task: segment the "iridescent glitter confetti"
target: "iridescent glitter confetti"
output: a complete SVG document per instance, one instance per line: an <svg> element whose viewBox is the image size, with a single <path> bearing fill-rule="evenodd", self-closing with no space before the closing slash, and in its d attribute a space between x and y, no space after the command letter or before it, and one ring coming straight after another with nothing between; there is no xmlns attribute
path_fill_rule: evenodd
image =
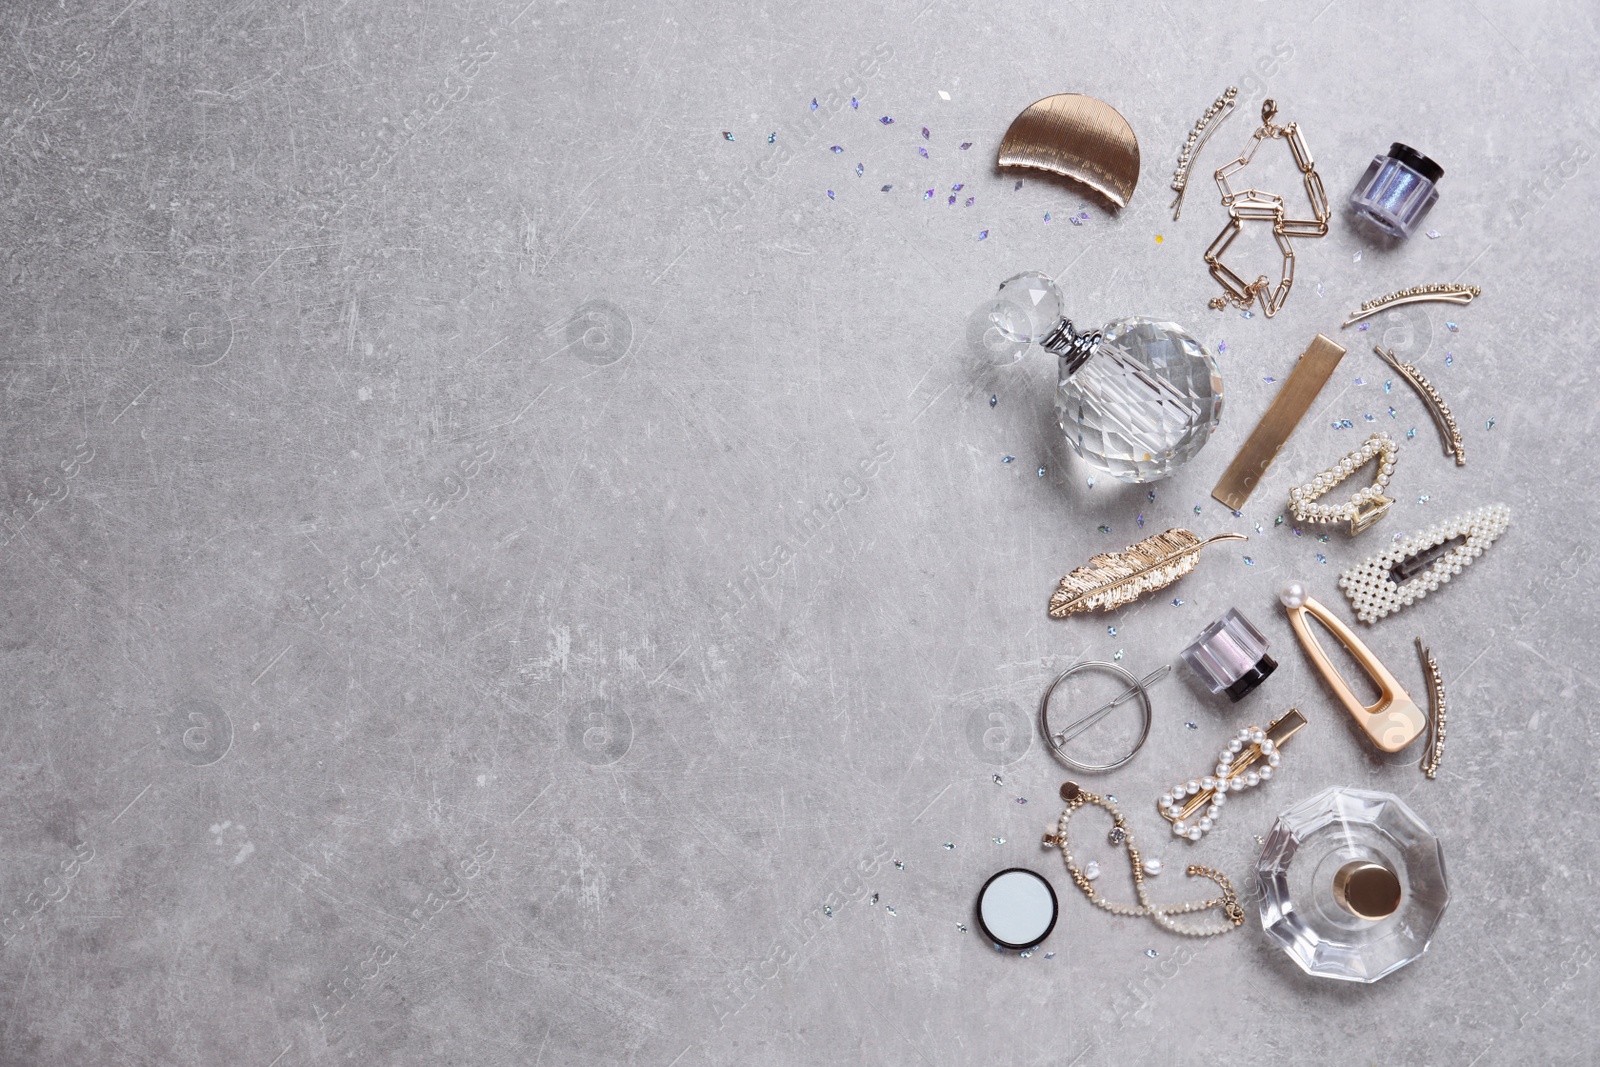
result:
<svg viewBox="0 0 1600 1067"><path fill-rule="evenodd" d="M1430 499L1430 494L1420 494L1417 501L1418 505L1427 503Z"/></svg>
<svg viewBox="0 0 1600 1067"><path fill-rule="evenodd" d="M952 186L952 192L960 192L964 187L964 183L957 183Z"/></svg>
<svg viewBox="0 0 1600 1067"><path fill-rule="evenodd" d="M1146 949L1144 954L1149 958L1153 959L1159 957L1159 951L1152 948Z"/></svg>
<svg viewBox="0 0 1600 1067"><path fill-rule="evenodd" d="M1369 329L1371 324L1363 322L1358 327L1358 332L1364 332Z"/></svg>
<svg viewBox="0 0 1600 1067"><path fill-rule="evenodd" d="M972 142L963 142L959 147L960 150L966 150L972 148Z"/></svg>
<svg viewBox="0 0 1600 1067"><path fill-rule="evenodd" d="M868 902L869 906L875 906L879 900L879 894L875 892L870 896Z"/></svg>
<svg viewBox="0 0 1600 1067"><path fill-rule="evenodd" d="M1376 418L1373 414L1369 413L1364 413L1363 416L1364 420L1368 422L1375 422Z"/></svg>
<svg viewBox="0 0 1600 1067"><path fill-rule="evenodd" d="M1051 216L1049 212L1045 212L1043 217L1044 223L1048 224L1051 220Z"/></svg>
<svg viewBox="0 0 1600 1067"><path fill-rule="evenodd" d="M1244 563L1250 566L1254 566L1255 562L1253 558L1249 556L1243 556L1242 558Z"/></svg>
<svg viewBox="0 0 1600 1067"><path fill-rule="evenodd" d="M1014 191L1018 191L1022 188L1023 184L1022 180L1017 180L1014 185Z"/></svg>
<svg viewBox="0 0 1600 1067"><path fill-rule="evenodd" d="M833 190L827 190L827 195L828 199L833 200L836 198Z"/></svg>
<svg viewBox="0 0 1600 1067"><path fill-rule="evenodd" d="M887 904L885 906L888 914L892 916L896 916L898 911L891 905Z"/></svg>
<svg viewBox="0 0 1600 1067"><path fill-rule="evenodd" d="M938 94L941 100L947 102L951 100L950 94L944 90L938 90Z"/></svg>
<svg viewBox="0 0 1600 1067"><path fill-rule="evenodd" d="M864 175L864 164L858 163L855 168L855 172L858 177Z"/></svg>
<svg viewBox="0 0 1600 1067"><path fill-rule="evenodd" d="M1406 435L1407 439L1415 439L1417 431L1414 427L1408 430Z"/></svg>
<svg viewBox="0 0 1600 1067"><path fill-rule="evenodd" d="M989 407L994 408L997 404L997 395L992 393L989 399Z"/></svg>
<svg viewBox="0 0 1600 1067"><path fill-rule="evenodd" d="M1438 239L1442 235L1436 230L1431 229L1426 232L1426 236L1430 239Z"/></svg>
<svg viewBox="0 0 1600 1067"><path fill-rule="evenodd" d="M1264 529L1261 524L1258 522L1254 524L1254 531L1258 534L1264 533Z"/></svg>
<svg viewBox="0 0 1600 1067"><path fill-rule="evenodd" d="M1339 424L1339 428L1344 429L1348 429L1353 428L1353 423L1347 419L1342 419Z"/></svg>
<svg viewBox="0 0 1600 1067"><path fill-rule="evenodd" d="M1183 606L1184 602L1181 598L1174 598L1172 602L1172 606L1177 607Z"/></svg>
<svg viewBox="0 0 1600 1067"><path fill-rule="evenodd" d="M1225 340L1223 341L1219 341L1217 347L1219 353L1223 353L1227 351L1227 344Z"/></svg>
<svg viewBox="0 0 1600 1067"><path fill-rule="evenodd" d="M954 843L946 841L943 846L944 849L948 851L953 851L955 847Z"/></svg>
<svg viewBox="0 0 1600 1067"><path fill-rule="evenodd" d="M933 196L935 194L935 190L930 188L931 189L926 190L923 196L924 200L930 200Z"/></svg>
<svg viewBox="0 0 1600 1067"><path fill-rule="evenodd" d="M1098 528L1099 532L1103 534L1107 534L1111 533L1112 528L1108 525L1102 523Z"/></svg>
<svg viewBox="0 0 1600 1067"><path fill-rule="evenodd" d="M1113 637L1117 636L1117 630L1115 626L1108 626L1108 635Z"/></svg>
<svg viewBox="0 0 1600 1067"><path fill-rule="evenodd" d="M1198 731L1198 727L1196 723L1191 721L1185 723L1186 729Z"/></svg>
<svg viewBox="0 0 1600 1067"><path fill-rule="evenodd" d="M1319 297L1325 297L1325 291L1323 285L1319 282L1316 287L1316 292Z"/></svg>
<svg viewBox="0 0 1600 1067"><path fill-rule="evenodd" d="M1048 960L1055 958L1055 951L1045 953L1044 958Z"/></svg>
<svg viewBox="0 0 1600 1067"><path fill-rule="evenodd" d="M965 924L958 921L955 925L959 933L963 933L967 932L967 928Z"/></svg>
<svg viewBox="0 0 1600 1067"><path fill-rule="evenodd" d="M919 146L918 151L920 156L925 159L930 158L927 149Z"/></svg>
<svg viewBox="0 0 1600 1067"><path fill-rule="evenodd" d="M1124 654L1123 650L1119 648L1119 649L1115 651L1113 658L1115 662L1121 662Z"/></svg>
<svg viewBox="0 0 1600 1067"><path fill-rule="evenodd" d="M994 844L998 846L1006 844L1006 839L1001 836L996 836L992 838Z"/></svg>
<svg viewBox="0 0 1600 1067"><path fill-rule="evenodd" d="M895 859L893 863L896 869L903 871L905 868L905 864L903 860Z"/></svg>
<svg viewBox="0 0 1600 1067"><path fill-rule="evenodd" d="M1493 429L1497 421L1497 417L1490 417L1486 422L1485 429L1489 430Z"/></svg>
<svg viewBox="0 0 1600 1067"><path fill-rule="evenodd" d="M1325 544L1330 542L1330 538L1328 534L1323 534L1318 537L1319 543Z"/></svg>
<svg viewBox="0 0 1600 1067"><path fill-rule="evenodd" d="M1150 502L1154 502L1156 498L1156 492L1153 488L1147 491L1147 500Z"/></svg>
<svg viewBox="0 0 1600 1067"><path fill-rule="evenodd" d="M1366 384L1363 378L1358 376L1354 379L1353 384L1357 386L1362 386Z"/></svg>
<svg viewBox="0 0 1600 1067"><path fill-rule="evenodd" d="M851 97L851 105L852 109L859 109L859 100L855 97Z"/></svg>
<svg viewBox="0 0 1600 1067"><path fill-rule="evenodd" d="M1453 366L1454 360L1453 353L1447 351L1444 361L1446 367Z"/></svg>
<svg viewBox="0 0 1600 1067"><path fill-rule="evenodd" d="M1024 959L1031 958L1033 954L1033 950L1023 950L1018 953L1019 957Z"/></svg>
<svg viewBox="0 0 1600 1067"><path fill-rule="evenodd" d="M1264 383L1269 384L1274 384L1276 380L1274 376L1264 376L1263 379Z"/></svg>
<svg viewBox="0 0 1600 1067"><path fill-rule="evenodd" d="M1244 319L1253 319L1253 312L1248 309L1240 311L1240 317Z"/></svg>
<svg viewBox="0 0 1600 1067"><path fill-rule="evenodd" d="M1143 512L1139 512L1136 518L1136 526L1141 529L1145 526L1145 517Z"/></svg>
<svg viewBox="0 0 1600 1067"><path fill-rule="evenodd" d="M725 140L731 142L735 140L735 136L732 132L724 130L722 134Z"/></svg>
<svg viewBox="0 0 1600 1067"><path fill-rule="evenodd" d="M1091 489L1095 487L1095 478L1092 476L1088 476L1087 481L1087 487Z"/></svg>
<svg viewBox="0 0 1600 1067"><path fill-rule="evenodd" d="M948 205L952 206L956 203L957 197L953 195L950 195L947 200Z"/></svg>
<svg viewBox="0 0 1600 1067"><path fill-rule="evenodd" d="M1327 558L1324 554L1320 553L1316 553L1316 559L1319 564L1325 564L1328 562Z"/></svg>
<svg viewBox="0 0 1600 1067"><path fill-rule="evenodd" d="M1397 418L1397 412L1395 408L1391 406L1387 410L1387 411L1392 420Z"/></svg>
<svg viewBox="0 0 1600 1067"><path fill-rule="evenodd" d="M881 187L880 191L886 193L892 190L893 186L892 184L886 184Z"/></svg>
<svg viewBox="0 0 1600 1067"><path fill-rule="evenodd" d="M930 138L930 132L927 126L923 126L921 129L921 134L925 140Z"/></svg>
<svg viewBox="0 0 1600 1067"><path fill-rule="evenodd" d="M1280 515L1275 518L1274 524L1274 528L1279 527L1283 525L1285 521L1284 517Z"/></svg>
<svg viewBox="0 0 1600 1067"><path fill-rule="evenodd" d="M1392 379L1384 381L1383 389L1386 395L1392 392L1393 383Z"/></svg>
<svg viewBox="0 0 1600 1067"><path fill-rule="evenodd" d="M1448 331L1453 333L1458 332L1459 328L1457 324L1453 322L1447 321L1445 324Z"/></svg>
<svg viewBox="0 0 1600 1067"><path fill-rule="evenodd" d="M989 235L989 231L987 229L980 231L977 239L980 241L986 240Z"/></svg>
<svg viewBox="0 0 1600 1067"><path fill-rule="evenodd" d="M826 917L833 917L833 909L831 905L825 904L822 909Z"/></svg>
<svg viewBox="0 0 1600 1067"><path fill-rule="evenodd" d="M1202 514L1202 509L1201 505L1195 505L1193 508L1193 512L1196 516Z"/></svg>
<svg viewBox="0 0 1600 1067"><path fill-rule="evenodd" d="M993 784L1000 786L1004 784L1002 776L998 774L991 775Z"/></svg>
<svg viewBox="0 0 1600 1067"><path fill-rule="evenodd" d="M968 197L963 205L966 207L970 207L974 205L975 201L975 197Z"/></svg>
<svg viewBox="0 0 1600 1067"><path fill-rule="evenodd" d="M775 131L769 133L767 140L767 144L773 144L776 140L776 135Z"/></svg>
<svg viewBox="0 0 1600 1067"><path fill-rule="evenodd" d="M1292 528L1292 532L1293 536L1298 537L1303 536L1303 529L1297 526Z"/></svg>
<svg viewBox="0 0 1600 1067"><path fill-rule="evenodd" d="M1038 477L1043 478L1047 472L1047 468L1042 464L1037 471Z"/></svg>
<svg viewBox="0 0 1600 1067"><path fill-rule="evenodd" d="M1004 464L1009 464L1015 461L1015 457L1009 454L1002 457L1001 462Z"/></svg>
<svg viewBox="0 0 1600 1067"><path fill-rule="evenodd" d="M835 144L830 147L830 151L835 154L841 154L844 150L841 145Z"/></svg>
<svg viewBox="0 0 1600 1067"><path fill-rule="evenodd" d="M882 116L879 121L882 125L890 125L894 123L893 117L888 116Z"/></svg>
<svg viewBox="0 0 1600 1067"><path fill-rule="evenodd" d="M818 109L818 102L816 98L813 98L810 104L810 110L814 112Z"/></svg>
<svg viewBox="0 0 1600 1067"><path fill-rule="evenodd" d="M1359 249L1352 255L1352 262L1360 262L1363 256L1364 249Z"/></svg>

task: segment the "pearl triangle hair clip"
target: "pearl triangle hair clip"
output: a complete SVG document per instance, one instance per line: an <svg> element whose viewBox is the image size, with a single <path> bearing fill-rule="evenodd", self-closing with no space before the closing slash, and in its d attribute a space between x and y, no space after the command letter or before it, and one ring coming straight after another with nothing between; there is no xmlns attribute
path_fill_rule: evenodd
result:
<svg viewBox="0 0 1600 1067"><path fill-rule="evenodd" d="M1385 551L1342 573L1338 581L1362 622L1371 623L1399 611L1436 590L1484 553L1508 528L1512 514L1506 505L1488 505L1407 537Z"/></svg>
<svg viewBox="0 0 1600 1067"><path fill-rule="evenodd" d="M1386 752L1396 752L1412 742L1426 728L1426 717L1415 701L1356 634L1325 606L1307 594L1302 582L1291 581L1283 586L1279 594L1290 624L1307 655L1340 702L1377 747ZM1307 616L1315 619L1334 636L1368 676L1380 695L1371 705L1363 704L1341 675L1308 627Z"/></svg>
<svg viewBox="0 0 1600 1067"><path fill-rule="evenodd" d="M1296 519L1304 522L1325 523L1348 521L1351 537L1360 534L1386 515L1394 501L1383 493L1392 474L1398 453L1396 445L1384 431L1371 435L1363 444L1343 457L1336 465L1319 474L1310 481L1291 490L1289 496L1289 509ZM1318 499L1375 459L1378 469L1373 483L1355 493L1349 500L1337 505L1317 504Z"/></svg>

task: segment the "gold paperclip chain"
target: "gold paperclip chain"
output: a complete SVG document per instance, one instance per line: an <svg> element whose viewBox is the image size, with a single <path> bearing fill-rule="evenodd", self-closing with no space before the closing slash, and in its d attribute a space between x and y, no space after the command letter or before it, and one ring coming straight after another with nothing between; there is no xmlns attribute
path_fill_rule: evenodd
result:
<svg viewBox="0 0 1600 1067"><path fill-rule="evenodd" d="M1242 155L1214 172L1223 205L1229 211L1229 221L1203 255L1210 272L1223 289L1223 295L1212 299L1208 305L1219 310L1230 304L1243 310L1258 302L1266 317L1273 317L1283 305L1293 285L1295 256L1289 237L1321 237L1327 234L1331 210L1322 182L1298 124L1276 125L1276 103L1269 98L1262 106L1262 123ZM1228 179L1249 165L1264 139L1286 140L1301 175L1314 217L1310 219L1287 219L1282 196L1252 188L1234 192ZM1272 221L1274 237L1283 257L1278 286L1274 290L1265 274L1249 283L1220 261L1247 221Z"/></svg>

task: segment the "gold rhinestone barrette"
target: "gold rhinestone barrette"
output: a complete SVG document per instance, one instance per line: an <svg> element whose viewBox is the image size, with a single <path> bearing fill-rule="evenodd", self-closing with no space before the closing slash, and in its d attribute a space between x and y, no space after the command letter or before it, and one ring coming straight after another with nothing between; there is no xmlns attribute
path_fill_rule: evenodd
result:
<svg viewBox="0 0 1600 1067"><path fill-rule="evenodd" d="M1366 302L1343 323L1341 329L1385 310L1414 303L1427 302L1441 302L1462 305L1468 304L1482 293L1478 287L1452 284L1435 284L1403 289Z"/></svg>
<svg viewBox="0 0 1600 1067"><path fill-rule="evenodd" d="M1360 534L1386 515L1394 502L1383 493L1390 479L1398 453L1395 443L1382 431L1371 435L1361 446L1349 453L1335 465L1306 483L1291 490L1289 496L1289 510L1298 521L1314 523L1328 523L1348 521L1351 537ZM1317 500L1373 460L1378 464L1373 483L1355 493L1349 500L1337 505L1317 504Z"/></svg>
<svg viewBox="0 0 1600 1067"><path fill-rule="evenodd" d="M1392 351L1375 346L1374 350L1381 359L1400 375L1422 400L1432 416L1442 440L1445 456L1454 456L1457 466L1464 466L1466 462L1464 443L1459 429L1448 406L1432 383L1413 364L1399 360Z"/></svg>
<svg viewBox="0 0 1600 1067"><path fill-rule="evenodd" d="M1175 223L1181 214L1181 205L1186 192L1191 164L1213 134L1235 109L1238 90L1237 86L1229 86L1215 100L1192 128L1181 151L1171 186L1177 195L1171 205Z"/></svg>
<svg viewBox="0 0 1600 1067"><path fill-rule="evenodd" d="M1434 779L1442 757L1446 736L1447 700L1442 677L1438 664L1430 649L1423 645L1422 638L1416 637L1415 642L1424 673L1429 695L1428 728L1428 737L1425 750L1419 766L1428 779Z"/></svg>

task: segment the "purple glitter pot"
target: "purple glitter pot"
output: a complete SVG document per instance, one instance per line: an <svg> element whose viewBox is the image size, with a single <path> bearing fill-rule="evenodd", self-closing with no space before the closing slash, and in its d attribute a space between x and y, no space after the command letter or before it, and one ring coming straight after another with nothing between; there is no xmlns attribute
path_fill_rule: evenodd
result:
<svg viewBox="0 0 1600 1067"><path fill-rule="evenodd" d="M1182 658L1213 694L1223 692L1236 702L1253 690L1275 670L1277 663L1267 654L1268 640L1236 609L1231 609L1211 624L1181 652Z"/></svg>
<svg viewBox="0 0 1600 1067"><path fill-rule="evenodd" d="M1392 143L1387 154L1375 157L1352 192L1349 201L1354 212L1394 237L1408 238L1427 215L1438 197L1437 183L1444 173L1442 167L1430 158L1402 143Z"/></svg>

